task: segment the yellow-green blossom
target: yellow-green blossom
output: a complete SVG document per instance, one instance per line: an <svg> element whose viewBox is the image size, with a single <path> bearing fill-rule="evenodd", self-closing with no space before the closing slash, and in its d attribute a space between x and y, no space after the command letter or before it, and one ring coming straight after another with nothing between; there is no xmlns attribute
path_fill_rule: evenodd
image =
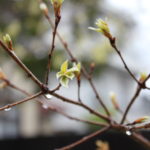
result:
<svg viewBox="0 0 150 150"><path fill-rule="evenodd" d="M87 28L95 31L98 32L99 32L106 36L106 37L111 38L112 37L110 33L110 30L107 23L101 19L97 19L95 24L97 27L96 28L92 27Z"/></svg>
<svg viewBox="0 0 150 150"><path fill-rule="evenodd" d="M7 44L12 41L11 40L11 39L9 34L5 34L7 35L3 36L3 39L6 44Z"/></svg>
<svg viewBox="0 0 150 150"><path fill-rule="evenodd" d="M60 72L59 71L56 75L57 79L59 79L62 86L67 87L68 87L69 80L72 80L75 76L75 75L80 73L80 69L81 67L80 63L76 64L73 64L73 67L69 69L68 68L68 60L67 60L61 65Z"/></svg>
<svg viewBox="0 0 150 150"><path fill-rule="evenodd" d="M12 50L12 42L11 38L9 34L5 34L7 35L3 36L3 39L6 44L7 44L8 48Z"/></svg>

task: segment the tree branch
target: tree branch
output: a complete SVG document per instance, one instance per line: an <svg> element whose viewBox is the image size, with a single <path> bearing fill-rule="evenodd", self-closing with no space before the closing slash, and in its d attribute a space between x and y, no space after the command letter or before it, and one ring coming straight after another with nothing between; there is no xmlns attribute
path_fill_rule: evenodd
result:
<svg viewBox="0 0 150 150"><path fill-rule="evenodd" d="M67 146L61 148L55 149L58 150L69 150L85 142L86 142L92 138L105 132L110 128L110 126L106 126L108 127L105 127L87 136L86 136L79 140Z"/></svg>
<svg viewBox="0 0 150 150"><path fill-rule="evenodd" d="M33 99L43 94L44 93L40 91L40 92L37 93L26 98L11 104L6 105L0 108L0 111L11 108L18 105Z"/></svg>

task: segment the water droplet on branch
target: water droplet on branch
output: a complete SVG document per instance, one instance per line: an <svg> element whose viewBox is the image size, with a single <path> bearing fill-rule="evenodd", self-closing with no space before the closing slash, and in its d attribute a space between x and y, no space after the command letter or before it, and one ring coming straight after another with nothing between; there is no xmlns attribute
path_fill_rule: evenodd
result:
<svg viewBox="0 0 150 150"><path fill-rule="evenodd" d="M50 99L53 97L51 94L45 94L45 98Z"/></svg>
<svg viewBox="0 0 150 150"><path fill-rule="evenodd" d="M45 109L48 109L48 105L44 104L41 106Z"/></svg>
<svg viewBox="0 0 150 150"><path fill-rule="evenodd" d="M131 131L126 131L126 135L131 136L132 135Z"/></svg>
<svg viewBox="0 0 150 150"><path fill-rule="evenodd" d="M11 107L4 109L4 111L10 111L11 109Z"/></svg>

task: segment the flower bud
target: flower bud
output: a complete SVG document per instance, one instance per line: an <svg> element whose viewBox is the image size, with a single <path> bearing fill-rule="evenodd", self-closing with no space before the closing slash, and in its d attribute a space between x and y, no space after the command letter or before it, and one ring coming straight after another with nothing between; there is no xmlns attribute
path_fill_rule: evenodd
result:
<svg viewBox="0 0 150 150"><path fill-rule="evenodd" d="M110 94L110 98L112 102L112 103L116 110L119 110L120 109L119 105L117 101L116 94L114 92L110 92L109 96Z"/></svg>
<svg viewBox="0 0 150 150"><path fill-rule="evenodd" d="M112 35L110 34L110 30L107 23L101 19L97 19L95 24L97 27L98 28L89 27L88 29L94 30L94 31L102 33L103 35L110 39L113 39Z"/></svg>
<svg viewBox="0 0 150 150"><path fill-rule="evenodd" d="M8 84L6 82L2 82L1 84L0 82L0 89L1 89L5 88Z"/></svg>
<svg viewBox="0 0 150 150"><path fill-rule="evenodd" d="M0 69L0 80L5 80L6 78L6 76L4 72L3 72L1 68Z"/></svg>
<svg viewBox="0 0 150 150"><path fill-rule="evenodd" d="M64 0L51 0L51 2L54 8L55 14L56 17L60 17L60 11L62 4Z"/></svg>
<svg viewBox="0 0 150 150"><path fill-rule="evenodd" d="M140 79L139 80L140 82L144 82L148 76L147 73L144 72L140 74Z"/></svg>
<svg viewBox="0 0 150 150"><path fill-rule="evenodd" d="M132 124L136 124L143 123L149 120L150 118L149 116L145 116L140 118L139 118L132 123Z"/></svg>
<svg viewBox="0 0 150 150"><path fill-rule="evenodd" d="M41 3L40 4L40 8L45 15L47 16L48 14L48 10L47 5L43 2Z"/></svg>
<svg viewBox="0 0 150 150"><path fill-rule="evenodd" d="M5 34L7 35L3 36L3 39L4 41L7 45L10 50L12 50L12 41L9 34Z"/></svg>

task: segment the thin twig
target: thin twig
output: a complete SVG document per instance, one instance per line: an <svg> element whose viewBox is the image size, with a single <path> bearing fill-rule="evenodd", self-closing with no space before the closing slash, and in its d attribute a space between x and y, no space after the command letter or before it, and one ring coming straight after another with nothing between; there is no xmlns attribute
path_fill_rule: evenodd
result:
<svg viewBox="0 0 150 150"><path fill-rule="evenodd" d="M92 77L91 79L90 77L89 82L95 94L97 99L106 112L107 115L110 116L110 113L106 106L103 102L102 99L98 93L98 92L93 82Z"/></svg>
<svg viewBox="0 0 150 150"><path fill-rule="evenodd" d="M90 124L103 127L107 126L109 124L103 123L92 121L86 120L77 118L77 117L70 116L70 115L65 113L61 111L56 108L53 108L48 106L49 109L53 111L57 112L61 114L69 119L81 122Z"/></svg>
<svg viewBox="0 0 150 150"><path fill-rule="evenodd" d="M86 136L79 140L67 146L61 148L55 149L58 150L69 150L85 142L86 142L92 138L105 132L110 128L110 126L106 126L108 127L105 127L87 136Z"/></svg>
<svg viewBox="0 0 150 150"><path fill-rule="evenodd" d="M146 79L144 81L140 82L139 83L137 87L136 91L134 95L130 101L123 115L121 122L121 124L123 124L130 109L133 104L139 95L142 89L145 89L147 87L145 85L147 80L150 78L150 75L148 75Z"/></svg>
<svg viewBox="0 0 150 150"><path fill-rule="evenodd" d="M150 150L150 141L145 138L141 135L137 133L133 132L135 133L132 133L131 138L132 138L139 143L145 148L148 150Z"/></svg>
<svg viewBox="0 0 150 150"><path fill-rule="evenodd" d="M141 130L146 129L150 129L150 123L149 123L142 125L138 126L134 126L129 129L132 131L137 131L143 129Z"/></svg>
<svg viewBox="0 0 150 150"><path fill-rule="evenodd" d="M46 75L45 84L48 85L49 78L49 74L51 69L51 61L52 57L55 47L55 39L57 31L58 24L59 24L61 17L59 16L60 17L55 17L55 24L53 34L52 40L51 47L50 51L48 55L48 59L47 70Z"/></svg>
<svg viewBox="0 0 150 150"><path fill-rule="evenodd" d="M8 86L12 88L17 90L18 91L19 91L24 94L28 96L31 96L31 94L30 94L21 88L12 83L11 81L7 79L3 79L3 81L7 83Z"/></svg>
<svg viewBox="0 0 150 150"><path fill-rule="evenodd" d="M131 107L135 101L136 99L139 95L142 89L141 86L138 85L137 89L134 95L130 101L130 102L127 107L123 115L122 119L120 123L123 124L129 111Z"/></svg>
<svg viewBox="0 0 150 150"><path fill-rule="evenodd" d="M81 80L79 79L77 79L77 89L78 101L81 102L82 102L81 99L80 95L81 85Z"/></svg>
<svg viewBox="0 0 150 150"><path fill-rule="evenodd" d="M139 82L134 75L130 70L125 61L122 55L120 50L118 49L116 45L115 40L112 41L110 38L110 43L113 48L114 48L121 60L125 68L129 74L134 80L138 85L139 83Z"/></svg>
<svg viewBox="0 0 150 150"><path fill-rule="evenodd" d="M60 82L57 87L52 90L51 91L51 92L55 92L59 90L61 86Z"/></svg>
<svg viewBox="0 0 150 150"><path fill-rule="evenodd" d="M43 94L43 92L41 91L37 93L26 98L11 104L6 105L0 108L0 111L11 108L18 105L33 99Z"/></svg>
<svg viewBox="0 0 150 150"><path fill-rule="evenodd" d="M41 82L41 80L40 82L38 78L37 80L37 77L28 69L16 55L14 52L15 51L10 50L0 39L0 45L13 59L27 74L29 78L30 76L34 82L41 87L42 87L43 84Z"/></svg>
<svg viewBox="0 0 150 150"><path fill-rule="evenodd" d="M60 95L56 93L53 93L49 91L49 95L50 94L56 97L65 102L72 104L74 104L81 107L86 109L87 110L91 113L103 119L108 122L110 122L111 119L108 117L96 111L85 104L83 103L79 103L81 102L75 101Z"/></svg>

